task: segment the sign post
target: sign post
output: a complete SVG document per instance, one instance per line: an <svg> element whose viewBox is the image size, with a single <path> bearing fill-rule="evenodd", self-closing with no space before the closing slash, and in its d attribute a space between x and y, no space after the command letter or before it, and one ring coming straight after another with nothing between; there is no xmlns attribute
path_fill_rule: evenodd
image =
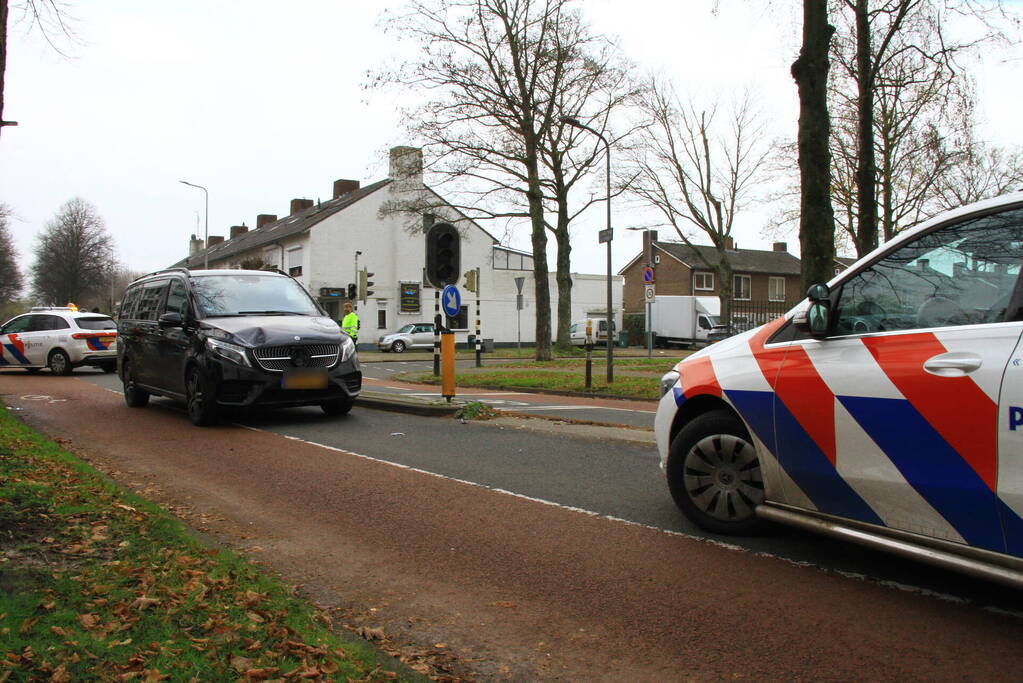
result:
<svg viewBox="0 0 1023 683"><path fill-rule="evenodd" d="M449 403L455 395L455 363L456 353L453 333L446 329L441 336L441 370L442 394ZM457 318L461 311L461 294L455 285L449 284L442 290L440 298L443 311L449 318Z"/></svg>

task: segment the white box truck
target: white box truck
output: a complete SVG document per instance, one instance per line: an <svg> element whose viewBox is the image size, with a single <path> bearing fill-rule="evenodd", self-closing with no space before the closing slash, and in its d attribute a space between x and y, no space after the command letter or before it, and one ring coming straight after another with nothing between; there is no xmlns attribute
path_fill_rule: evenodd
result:
<svg viewBox="0 0 1023 683"><path fill-rule="evenodd" d="M674 346L685 348L698 344L705 344L726 337L726 326L719 321L720 301L716 296L662 296L658 295L650 305L650 326L652 333L654 347L667 348Z"/></svg>

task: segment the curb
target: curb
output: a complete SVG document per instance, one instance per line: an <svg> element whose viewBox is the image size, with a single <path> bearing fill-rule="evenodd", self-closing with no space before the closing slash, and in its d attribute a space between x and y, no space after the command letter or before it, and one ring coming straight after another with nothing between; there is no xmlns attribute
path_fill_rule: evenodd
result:
<svg viewBox="0 0 1023 683"><path fill-rule="evenodd" d="M423 416L453 416L458 409L465 405L465 401L456 399L449 403L445 402L429 402L421 400L405 398L401 396L382 392L363 392L356 399L356 405L373 409L401 412Z"/></svg>

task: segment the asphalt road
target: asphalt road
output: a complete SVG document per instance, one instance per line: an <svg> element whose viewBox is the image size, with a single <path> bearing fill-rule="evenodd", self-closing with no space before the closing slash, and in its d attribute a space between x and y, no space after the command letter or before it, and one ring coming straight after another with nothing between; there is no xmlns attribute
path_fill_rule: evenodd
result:
<svg viewBox="0 0 1023 683"><path fill-rule="evenodd" d="M146 410L130 412L116 394L87 385L117 389L116 377L80 370L71 379L0 371L0 393L31 422L84 448L103 452L104 464L133 480L144 479L177 502L185 501L244 530L242 538L272 552L275 566L331 598L335 590L357 605L387 604L373 615L410 642L435 639L459 644L461 659L478 659L468 670L481 678L543 678L563 680L663 680L667 671L702 678L1011 678L1023 663L1018 643L1023 631L1023 600L1017 592L844 544L783 529L756 539L717 539L743 548L738 551L696 540L706 537L683 521L668 497L652 448L604 438L535 432L524 424L500 427L359 408L340 420L326 418L315 408L268 412L237 418L248 430L224 426L209 430L193 429L178 406L158 399ZM333 549L329 562L302 563L310 547Z"/></svg>

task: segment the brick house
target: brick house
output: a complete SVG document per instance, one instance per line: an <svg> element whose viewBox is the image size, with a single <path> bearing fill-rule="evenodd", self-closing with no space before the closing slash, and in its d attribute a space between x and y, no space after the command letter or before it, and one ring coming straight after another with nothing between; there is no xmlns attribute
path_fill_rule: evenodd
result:
<svg viewBox="0 0 1023 683"><path fill-rule="evenodd" d="M646 230L644 234L643 251L632 259L618 273L624 277L623 305L625 313L642 313L644 309L644 291L643 270L646 265L648 253L655 274L656 295L697 295L718 296L720 291L717 273L708 267L696 250L712 263L717 263L718 255L714 246L697 245L692 247L680 242L658 241L656 231ZM729 248L733 272L733 301L767 302L777 307L786 307L796 304L803 296L800 283L800 260L788 252L786 242L775 242L773 251Z"/></svg>

